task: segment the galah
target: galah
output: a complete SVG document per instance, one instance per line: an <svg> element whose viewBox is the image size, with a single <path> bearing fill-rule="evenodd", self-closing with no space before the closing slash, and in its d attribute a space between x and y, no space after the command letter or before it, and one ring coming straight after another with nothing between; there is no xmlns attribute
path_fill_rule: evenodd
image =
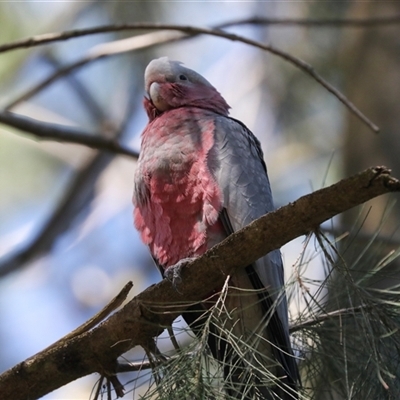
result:
<svg viewBox="0 0 400 400"><path fill-rule="evenodd" d="M164 57L151 61L145 70L145 89L147 93L143 103L150 121L142 133L141 149L134 181L134 223L163 275L183 259L200 256L208 249L228 236L274 208L268 176L259 141L242 122L229 117L229 106L217 90L201 75L177 62ZM208 341L212 353L223 365L227 393L234 398L296 399L299 376L297 365L292 352L289 336L287 303L284 288L284 274L280 253L277 249L231 276L224 306L229 316L223 324L223 328L213 324ZM199 336L199 310L193 307L182 316ZM264 367L268 373L259 373Z"/></svg>

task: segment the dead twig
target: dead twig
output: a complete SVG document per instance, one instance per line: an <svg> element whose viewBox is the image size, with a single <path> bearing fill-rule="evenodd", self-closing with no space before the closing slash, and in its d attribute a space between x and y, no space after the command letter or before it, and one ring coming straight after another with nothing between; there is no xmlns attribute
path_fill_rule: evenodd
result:
<svg viewBox="0 0 400 400"><path fill-rule="evenodd" d="M55 347L60 346L72 339L88 331L97 325L104 320L113 312L123 304L133 286L133 284L130 280L113 299L104 307L97 313L87 321L71 332L58 341L47 347L45 351L49 350Z"/></svg>

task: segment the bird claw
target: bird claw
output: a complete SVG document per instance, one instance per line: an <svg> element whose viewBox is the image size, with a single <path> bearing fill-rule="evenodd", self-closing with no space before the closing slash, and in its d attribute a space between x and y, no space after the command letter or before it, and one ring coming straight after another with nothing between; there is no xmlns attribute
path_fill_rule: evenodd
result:
<svg viewBox="0 0 400 400"><path fill-rule="evenodd" d="M184 266L192 261L193 261L194 258L183 258L174 265L169 267L164 271L164 275L172 284L175 290L179 292L177 286L181 284L182 280L181 273Z"/></svg>

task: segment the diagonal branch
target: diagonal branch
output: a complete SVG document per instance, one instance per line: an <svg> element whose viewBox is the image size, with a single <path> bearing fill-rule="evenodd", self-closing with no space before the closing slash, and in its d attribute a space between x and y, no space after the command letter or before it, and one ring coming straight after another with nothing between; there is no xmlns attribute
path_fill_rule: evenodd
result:
<svg viewBox="0 0 400 400"><path fill-rule="evenodd" d="M64 194L61 200L51 213L50 217L46 220L41 229L32 241L24 247L4 257L0 261L0 277L4 276L21 268L32 259L43 253L46 253L51 248L54 241L61 233L68 229L75 219L76 215L83 210L93 197L93 183L110 162L114 156L114 154L98 151L92 154L85 162L72 180L67 186ZM119 123L119 127L114 138L120 138L126 131L131 113L135 108L134 103L137 93L136 89L132 88L126 107L125 114ZM104 113L99 109L96 113L100 118ZM84 97L84 99L91 95L87 92ZM79 92L80 93L86 88L82 87ZM88 110L92 110L91 106Z"/></svg>
<svg viewBox="0 0 400 400"><path fill-rule="evenodd" d="M27 100L37 94L62 77L66 76L90 63L97 61L101 59L115 55L150 47L164 43L168 43L189 37L182 32L172 32L162 31L160 32L154 32L114 41L94 46L87 54L87 55L76 61L68 64L54 72L8 104L5 108L9 110L13 108L20 103Z"/></svg>
<svg viewBox="0 0 400 400"><path fill-rule="evenodd" d="M154 337L158 335L191 303L199 301L214 289L221 287L227 276L232 274L236 269L251 263L262 256L299 236L315 230L320 224L336 215L373 198L386 193L400 191L400 181L390 176L390 171L384 167L375 167L301 198L294 202L262 217L229 237L225 240L182 268L182 280L177 291L167 279L158 284L151 286L97 327L70 340L61 340L60 344L43 351L7 371L0 376L0 392L4 398L17 400L36 399L80 377L96 372L112 374L117 372L117 357L137 345L145 345Z"/></svg>
<svg viewBox="0 0 400 400"><path fill-rule="evenodd" d="M209 35L243 43L251 46L271 53L290 63L311 77L332 94L340 101L355 115L375 132L379 132L379 128L371 121L350 101L337 89L314 70L312 66L301 59L290 54L269 44L265 44L239 35L223 31L218 28L208 28L189 26L184 26L165 24L149 24L143 23L141 24L130 25L130 29L143 29L160 31L170 30L179 32L174 33L160 32L155 32L97 46L85 57L75 62L68 65L37 84L24 94L9 104L6 108L11 109L22 101L26 100L55 81L60 77L80 68L89 63L104 57L144 48L202 34ZM58 34L48 34L41 40L48 40ZM111 29L111 26L98 28ZM93 32L97 28L92 28Z"/></svg>
<svg viewBox="0 0 400 400"><path fill-rule="evenodd" d="M96 123L100 127L106 123L110 119L106 110L103 109L98 100L94 97L89 89L85 83L74 74L67 75L67 82L78 98L80 102L84 105L89 115L95 124ZM40 54L41 58L55 70L59 70L62 64L60 60L50 51L45 51Z"/></svg>

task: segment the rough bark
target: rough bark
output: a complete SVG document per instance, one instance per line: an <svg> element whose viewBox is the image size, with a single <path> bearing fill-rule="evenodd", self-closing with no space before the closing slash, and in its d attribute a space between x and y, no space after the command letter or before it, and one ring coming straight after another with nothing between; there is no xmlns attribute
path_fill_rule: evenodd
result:
<svg viewBox="0 0 400 400"><path fill-rule="evenodd" d="M214 289L222 286L227 276L236 269L249 264L269 252L297 237L317 229L321 223L346 210L385 193L400 191L400 181L390 176L390 171L384 167L375 167L343 180L327 188L321 189L260 218L228 238L197 259L182 267L181 274L182 280L175 289L170 281L164 280L159 284L151 286L98 326L73 338L62 339L54 345L19 364L4 373L0 377L0 388L1 398L19 400L36 399L74 380L94 372L105 374L114 374L118 357L136 345L146 346L167 326L174 320L189 303L199 301Z"/></svg>

